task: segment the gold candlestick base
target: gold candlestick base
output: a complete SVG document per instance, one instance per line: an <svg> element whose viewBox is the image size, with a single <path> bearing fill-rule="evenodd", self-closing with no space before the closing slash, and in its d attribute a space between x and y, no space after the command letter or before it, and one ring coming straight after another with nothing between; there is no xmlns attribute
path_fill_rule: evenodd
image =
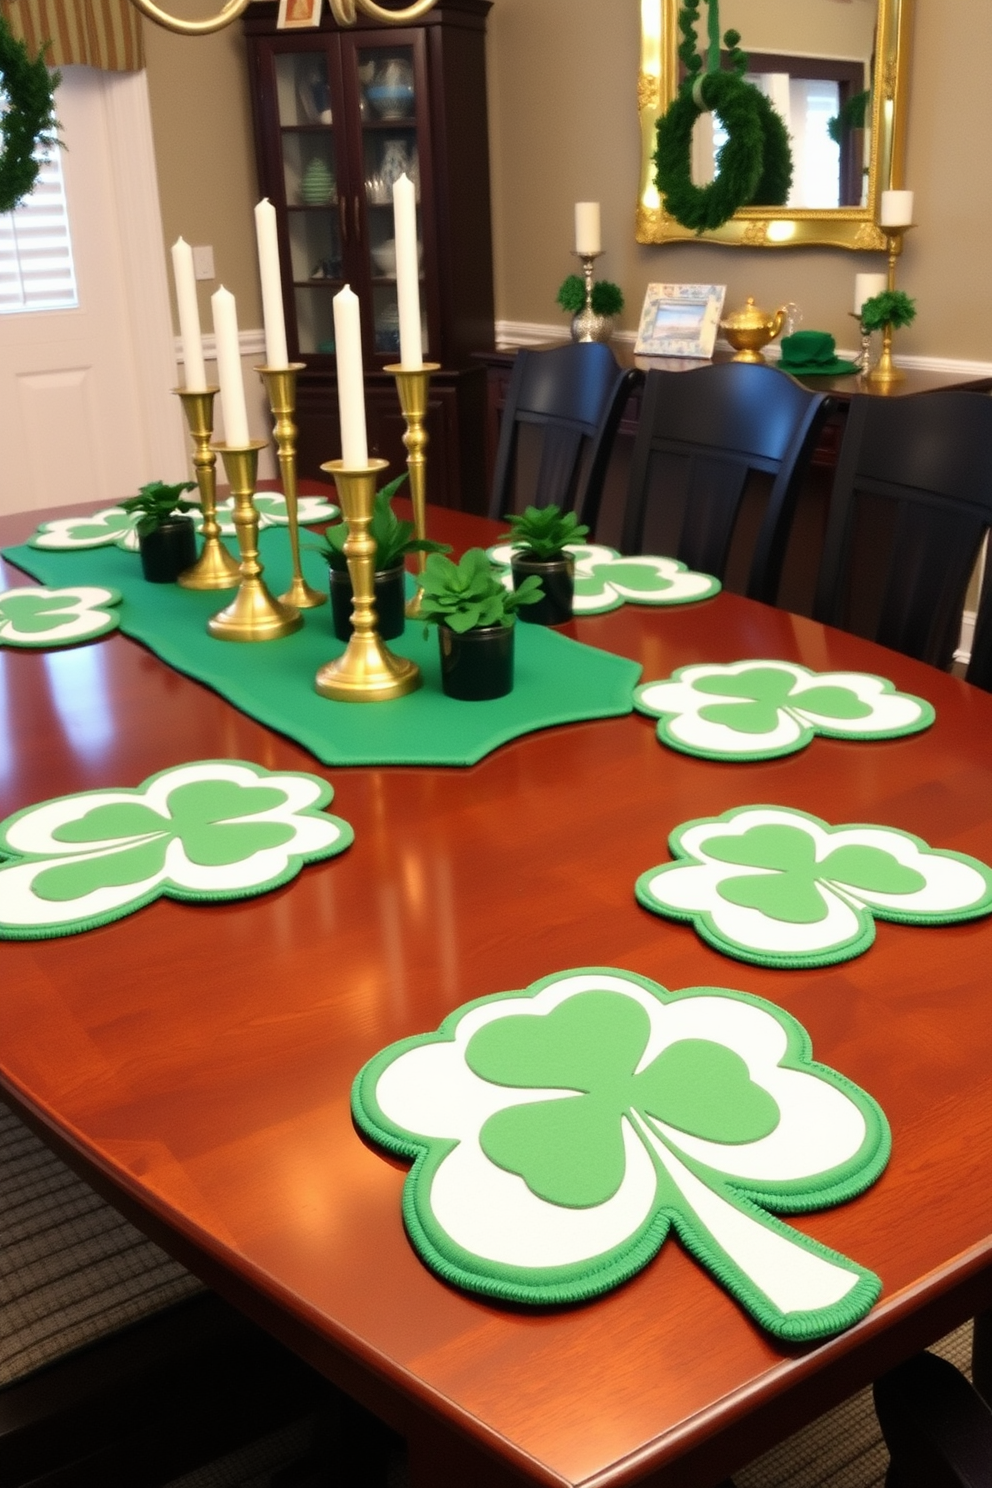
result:
<svg viewBox="0 0 992 1488"><path fill-rule="evenodd" d="M210 447L213 425L213 404L218 388L212 386L200 391L191 391L184 388L173 390L180 399L194 446L192 461L199 490L203 522L202 526L203 548L197 561L177 578L180 586L192 590L231 589L239 583L241 567L221 539L216 513L216 455Z"/></svg>
<svg viewBox="0 0 992 1488"><path fill-rule="evenodd" d="M344 548L353 589L352 634L344 655L320 668L315 679L316 691L329 699L348 702L378 702L400 697L419 688L423 679L416 664L389 651L377 634L374 601L375 542L368 534L378 473L388 467L385 460L373 459L362 469L346 469L341 461L331 461L320 467L333 476L349 532Z"/></svg>
<svg viewBox="0 0 992 1488"><path fill-rule="evenodd" d="M252 500L256 481L258 452L267 442L255 440L243 447L216 445L211 447L221 455L234 500L234 518L241 557L239 590L232 603L208 621L208 632L218 639L249 642L272 640L294 632L303 624L298 610L275 600L262 580L263 567L258 559L258 515Z"/></svg>
<svg viewBox="0 0 992 1488"><path fill-rule="evenodd" d="M867 374L866 382L878 391L885 391L893 384L905 379L905 373L894 364L892 357L892 324L888 323L882 326L883 339L881 355L878 364ZM888 259L888 272L887 288L890 293L896 289L896 264L902 250L904 234L912 228L910 224L905 226L886 227Z"/></svg>
<svg viewBox="0 0 992 1488"><path fill-rule="evenodd" d="M408 453L407 464L416 538L422 540L426 539L426 447L430 439L423 425L427 411L429 379L432 373L440 369L439 363L424 363L420 369L408 369L399 364L388 365L383 369L395 377L400 406L406 423L403 441ZM421 551L418 556L418 587L416 593L407 604L405 612L408 618L419 618L423 593L422 580L427 554Z"/></svg>
<svg viewBox="0 0 992 1488"><path fill-rule="evenodd" d="M274 421L274 434L287 509L292 565L292 578L290 586L280 597L281 602L299 609L316 608L328 602L328 595L311 587L302 574L300 553L296 464L296 427L293 420L296 404L296 375L306 365L302 363L291 363L285 368L256 367L265 385Z"/></svg>

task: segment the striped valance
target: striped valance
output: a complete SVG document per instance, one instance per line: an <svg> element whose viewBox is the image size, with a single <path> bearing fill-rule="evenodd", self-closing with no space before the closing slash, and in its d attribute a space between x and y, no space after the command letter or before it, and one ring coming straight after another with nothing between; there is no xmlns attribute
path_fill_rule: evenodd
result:
<svg viewBox="0 0 992 1488"><path fill-rule="evenodd" d="M45 42L50 42L45 59L53 66L81 64L112 71L132 71L144 66L140 15L127 0L0 0L0 12L16 37L23 39L33 57Z"/></svg>

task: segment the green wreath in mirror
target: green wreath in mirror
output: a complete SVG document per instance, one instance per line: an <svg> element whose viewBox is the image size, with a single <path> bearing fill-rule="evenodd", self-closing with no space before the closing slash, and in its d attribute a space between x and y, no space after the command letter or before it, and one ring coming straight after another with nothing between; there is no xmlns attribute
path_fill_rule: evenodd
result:
<svg viewBox="0 0 992 1488"><path fill-rule="evenodd" d="M0 14L0 83L8 105L0 124L0 215L13 210L33 190L40 166L35 154L37 147L49 147L57 143L57 121L54 109L54 92L60 81L60 74L49 72L42 52L32 61L24 42L15 37L5 19Z"/></svg>
<svg viewBox="0 0 992 1488"><path fill-rule="evenodd" d="M689 73L679 92L657 124L656 183L671 217L697 233L719 227L744 205L777 206L786 203L792 180L791 146L785 124L768 99L743 77L748 58L738 49L739 33L727 31L723 43L730 49L733 71L720 71L718 0L709 0L710 44L706 71L701 73L701 58L696 54L694 24L698 16L698 0L690 0L679 14L684 40L678 51ZM718 153L716 177L708 185L698 186L692 182L690 163L693 127L703 112L717 113L729 138Z"/></svg>

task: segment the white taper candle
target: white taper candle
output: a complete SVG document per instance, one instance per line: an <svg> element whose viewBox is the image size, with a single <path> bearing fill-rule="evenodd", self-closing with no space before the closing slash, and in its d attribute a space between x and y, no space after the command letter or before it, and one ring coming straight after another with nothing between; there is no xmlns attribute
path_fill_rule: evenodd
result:
<svg viewBox="0 0 992 1488"><path fill-rule="evenodd" d="M393 186L393 197L400 346L400 362L405 369L419 369L423 365L416 207L416 193L414 184L404 172Z"/></svg>
<svg viewBox="0 0 992 1488"><path fill-rule="evenodd" d="M180 325L185 386L188 391L203 391L207 388L192 251L191 247L181 236L172 247L171 251Z"/></svg>
<svg viewBox="0 0 992 1488"><path fill-rule="evenodd" d="M346 469L360 469L368 466L368 455L364 393L364 380L359 299L346 285L333 299L339 411L343 463Z"/></svg>
<svg viewBox="0 0 992 1488"><path fill-rule="evenodd" d="M263 310L267 367L285 369L288 365L287 343L283 308L276 212L270 201L266 198L257 204L254 210Z"/></svg>
<svg viewBox="0 0 992 1488"><path fill-rule="evenodd" d="M225 442L231 447L244 448L250 443L239 341L235 297L221 285L211 298Z"/></svg>

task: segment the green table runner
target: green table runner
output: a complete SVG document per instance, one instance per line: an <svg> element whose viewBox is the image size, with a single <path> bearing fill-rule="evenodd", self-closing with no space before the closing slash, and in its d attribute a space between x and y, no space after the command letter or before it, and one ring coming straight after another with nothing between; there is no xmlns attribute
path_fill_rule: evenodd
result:
<svg viewBox="0 0 992 1488"><path fill-rule="evenodd" d="M4 556L38 581L53 586L101 584L121 592L120 630L148 646L170 665L213 689L248 715L296 740L325 764L470 765L520 734L565 723L626 714L632 710L632 692L642 669L634 662L582 644L542 627L517 624L515 687L506 698L465 704L442 695L437 640L432 628L425 639L422 626L412 623L391 649L416 661L423 671L424 687L404 699L372 705L337 703L318 696L312 683L319 667L345 649L332 633L329 606L305 612L303 629L278 641L250 644L215 640L206 632L206 620L226 603L225 592L199 592L148 583L141 576L138 556L113 546L71 552L49 552L26 546L5 549ZM260 533L260 549L269 585L276 594L288 587L291 572L287 532L279 527ZM326 583L326 568L317 555L304 549L303 560L309 581L317 587Z"/></svg>

